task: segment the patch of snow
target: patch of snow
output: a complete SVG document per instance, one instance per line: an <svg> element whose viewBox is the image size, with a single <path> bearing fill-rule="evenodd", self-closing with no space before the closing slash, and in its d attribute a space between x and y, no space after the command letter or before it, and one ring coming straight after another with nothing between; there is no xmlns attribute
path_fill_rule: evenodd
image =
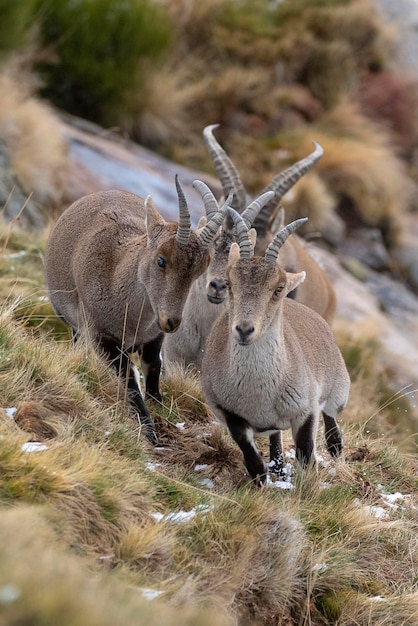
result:
<svg viewBox="0 0 418 626"><path fill-rule="evenodd" d="M8 407L10 408L6 408L5 411L8 417L13 418L17 410L17 408L15 407Z"/></svg>
<svg viewBox="0 0 418 626"><path fill-rule="evenodd" d="M285 452L284 455L285 457L289 459L293 459L293 461L296 457L296 453L294 448L289 449L291 450Z"/></svg>
<svg viewBox="0 0 418 626"><path fill-rule="evenodd" d="M388 601L384 598L380 596L375 596L370 598L370 601L381 602L385 602Z"/></svg>
<svg viewBox="0 0 418 626"><path fill-rule="evenodd" d="M194 469L198 472L208 468L210 466L207 464L196 464Z"/></svg>
<svg viewBox="0 0 418 626"><path fill-rule="evenodd" d="M178 429L183 430L184 430L185 426L185 422L180 422L182 423L176 423L175 425Z"/></svg>
<svg viewBox="0 0 418 626"><path fill-rule="evenodd" d="M213 489L214 488L214 484L212 480L208 478L205 478L201 480L202 487L203 486L209 489Z"/></svg>
<svg viewBox="0 0 418 626"><path fill-rule="evenodd" d="M367 505L365 505L364 508L367 513L379 519L388 517L388 510L383 507Z"/></svg>
<svg viewBox="0 0 418 626"><path fill-rule="evenodd" d="M152 589L150 588L139 588L139 590L144 598L149 601L153 600L159 596L164 593L164 591Z"/></svg>
<svg viewBox="0 0 418 626"><path fill-rule="evenodd" d="M195 508L189 511L185 511L183 510L174 512L164 515L160 513L152 513L151 516L157 521L169 521L175 523L182 523L187 522L194 518L197 513L208 513L212 508L208 505L203 504L195 506Z"/></svg>
<svg viewBox="0 0 418 626"><path fill-rule="evenodd" d="M405 495L399 492L397 492L393 494L381 494L382 499L386 501L387 503L392 505L396 502L401 501L402 503L405 499L410 498L410 495Z"/></svg>
<svg viewBox="0 0 418 626"><path fill-rule="evenodd" d="M161 466L161 464L160 463L156 463L148 462L147 464L146 462L146 467L149 471L154 472L155 472L157 468Z"/></svg>
<svg viewBox="0 0 418 626"><path fill-rule="evenodd" d="M328 570L328 565L324 562L320 563L317 563L313 565L312 570L313 571L320 573L324 572Z"/></svg>
<svg viewBox="0 0 418 626"><path fill-rule="evenodd" d="M13 583L9 583L0 588L0 604L9 604L18 600L21 595L21 591L19 587Z"/></svg>
<svg viewBox="0 0 418 626"><path fill-rule="evenodd" d="M24 257L27 253L27 251L23 250L18 252L3 255L5 259L6 258L12 259Z"/></svg>
<svg viewBox="0 0 418 626"><path fill-rule="evenodd" d="M269 475L267 475L266 478L266 482L265 484L269 487L286 490L294 489L294 485L289 481L277 480L279 481L272 481Z"/></svg>
<svg viewBox="0 0 418 626"><path fill-rule="evenodd" d="M21 450L25 452L36 452L46 450L48 449L48 446L40 442L26 442L21 446Z"/></svg>

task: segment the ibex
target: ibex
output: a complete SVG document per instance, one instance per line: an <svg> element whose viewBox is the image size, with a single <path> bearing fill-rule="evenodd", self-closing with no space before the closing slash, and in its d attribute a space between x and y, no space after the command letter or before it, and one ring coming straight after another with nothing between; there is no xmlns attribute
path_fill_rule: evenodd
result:
<svg viewBox="0 0 418 626"><path fill-rule="evenodd" d="M330 325L335 317L336 303L336 296L330 281L324 272L304 247L302 241L293 234L285 244L281 252L281 266L289 272L297 272L303 268L310 279L289 294L290 297L308 306L320 314ZM286 192L317 163L323 153L322 147L314 141L314 152L277 175L263 190L261 194L272 191L273 195L258 214L254 221L253 226L257 232L256 254L263 254L274 235L273 227L280 202ZM225 198L232 189L234 193L232 206L241 214L247 204L247 194L236 167L230 158L214 137L213 130L219 126L215 124L206 127L203 132L205 142L224 192ZM209 280L208 291L209 299L214 292L225 294L225 276L221 274L216 275L212 273Z"/></svg>
<svg viewBox="0 0 418 626"><path fill-rule="evenodd" d="M191 366L200 369L206 340L213 322L219 316L226 305L225 298L226 287L224 281L220 288L216 288L209 294L211 279L213 275L224 275L226 268L230 246L235 239L234 228L234 223L229 213L224 221L220 230L211 245L211 259L207 270L192 284L183 312L183 321L177 333L165 336L162 349L164 363L178 363L186 367ZM254 200L243 212L241 217L249 229L255 217L264 204L271 198L274 192L267 192ZM196 181L192 184L202 196L208 209L207 214L207 219L211 219L218 211L218 204L213 194L207 185L200 181ZM227 199L227 206L232 200L232 192Z"/></svg>
<svg viewBox="0 0 418 626"><path fill-rule="evenodd" d="M282 430L290 428L295 442L297 458L303 465L315 460L315 443L320 411L323 413L327 449L333 457L342 452L342 436L335 419L348 402L350 380L343 358L328 324L313 310L285 296L305 280L305 272L289 273L278 265L277 259L279 251L290 234L307 219L297 220L278 232L268 246L263 257L254 256L247 228L237 215L239 243L232 243L227 271L229 294L227 310L214 322L207 341L201 369L202 385L206 400L217 418L225 425L243 453L246 467L253 480L259 485L266 481L267 468L254 443L254 434L270 436L270 467L276 473L283 473L283 459L280 434Z"/></svg>
<svg viewBox="0 0 418 626"><path fill-rule="evenodd" d="M183 309L191 284L207 268L209 261L209 247L225 216L226 208L211 213L207 224L197 231L192 230L190 216L184 194L176 176L176 184L179 201L179 223L166 222L154 206L150 196L145 200L131 193L117 190L98 192L83 197L74 203L61 215L50 235L45 254L45 269L48 292L54 310L72 330L74 338L86 332L97 343L127 384L131 400L149 439L155 443L157 439L154 423L144 402L137 378L137 371L129 356L129 352L139 352L148 395L160 401L159 381L161 365L160 350L164 333L172 333L180 326Z"/></svg>

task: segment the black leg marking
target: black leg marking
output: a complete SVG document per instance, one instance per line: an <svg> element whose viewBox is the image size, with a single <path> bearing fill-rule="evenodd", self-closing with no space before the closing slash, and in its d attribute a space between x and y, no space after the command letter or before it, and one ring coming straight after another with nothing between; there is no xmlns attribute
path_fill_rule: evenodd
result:
<svg viewBox="0 0 418 626"><path fill-rule="evenodd" d="M284 463L284 459L282 443L282 432L278 431L270 436L270 457L269 470L273 473L283 478L285 477Z"/></svg>
<svg viewBox="0 0 418 626"><path fill-rule="evenodd" d="M157 338L143 345L141 353L141 362L145 373L146 395L160 402L163 401L162 400L159 388L159 383L161 368L161 362L160 353L164 335L162 332Z"/></svg>
<svg viewBox="0 0 418 626"><path fill-rule="evenodd" d="M117 343L109 339L101 339L100 344L111 364L116 370L123 381L127 381L128 385L129 397L131 402L138 413L140 421L144 428L146 436L154 445L158 443L156 432L155 425L145 404L143 399L136 379L133 365L129 356L125 351L121 350Z"/></svg>
<svg viewBox="0 0 418 626"><path fill-rule="evenodd" d="M314 429L314 415L310 414L298 431L294 434L294 438L296 447L296 459L303 465L308 465L311 461L314 450L314 438L315 434Z"/></svg>
<svg viewBox="0 0 418 626"><path fill-rule="evenodd" d="M324 413L323 412L323 416L325 428L325 435L327 447L328 451L332 457L336 457L340 455L343 449L343 442L341 430L339 428L334 417L329 416Z"/></svg>
<svg viewBox="0 0 418 626"><path fill-rule="evenodd" d="M255 447L250 434L251 429L246 421L238 415L218 405L217 408L223 412L229 432L242 451L246 467L251 477L257 486L261 486L266 480L267 472L265 464Z"/></svg>

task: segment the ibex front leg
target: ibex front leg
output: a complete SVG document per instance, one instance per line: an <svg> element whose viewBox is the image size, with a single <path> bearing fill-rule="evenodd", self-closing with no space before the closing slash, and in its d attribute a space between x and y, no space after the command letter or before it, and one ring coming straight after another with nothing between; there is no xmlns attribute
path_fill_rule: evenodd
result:
<svg viewBox="0 0 418 626"><path fill-rule="evenodd" d="M158 443L155 425L145 404L142 396L137 377L138 373L128 354L115 342L109 339L101 339L100 344L101 347L118 374L127 385L129 394L129 399L138 413L141 423L144 428L145 434L149 441L154 445Z"/></svg>
<svg viewBox="0 0 418 626"><path fill-rule="evenodd" d="M266 482L267 476L267 469L263 460L255 446L253 436L253 430L246 421L238 415L219 406L217 408L223 413L228 429L231 435L240 448L243 454L246 467L248 472L256 485L260 486Z"/></svg>
<svg viewBox="0 0 418 626"><path fill-rule="evenodd" d="M141 362L141 368L144 375L146 387L146 395L155 400L161 402L162 400L159 388L159 383L161 368L161 361L160 352L164 336L163 332L153 340L143 345L140 352Z"/></svg>

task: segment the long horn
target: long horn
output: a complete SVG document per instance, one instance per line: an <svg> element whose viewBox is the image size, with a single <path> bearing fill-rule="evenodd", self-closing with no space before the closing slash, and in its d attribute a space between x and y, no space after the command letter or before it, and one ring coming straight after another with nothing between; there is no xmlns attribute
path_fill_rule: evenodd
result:
<svg viewBox="0 0 418 626"><path fill-rule="evenodd" d="M198 191L202 198L205 206L206 216L208 221L217 213L219 208L218 203L214 195L208 186L203 182L199 180L195 180L191 185Z"/></svg>
<svg viewBox="0 0 418 626"><path fill-rule="evenodd" d="M240 214L245 209L246 203L246 192L237 169L224 150L217 141L213 135L213 130L219 126L219 124L213 124L205 127L203 131L203 137L217 174L218 178L222 185L224 197L227 197L232 189L234 193L234 199L233 206Z"/></svg>
<svg viewBox="0 0 418 626"><path fill-rule="evenodd" d="M278 254L281 248L289 236L298 228L308 221L308 218L301 218L292 222L282 229L276 234L274 238L268 246L265 253L265 259L269 262L275 263L277 260Z"/></svg>
<svg viewBox="0 0 418 626"><path fill-rule="evenodd" d="M207 223L199 234L197 240L199 245L203 250L209 247L216 236L219 228L223 222L226 216L227 210L229 207L226 202L217 212ZM232 200L232 193L228 196L228 200Z"/></svg>
<svg viewBox="0 0 418 626"><path fill-rule="evenodd" d="M183 245L187 245L188 243L191 227L191 220L189 211L186 199L178 178L178 175L175 176L175 181L179 202L179 222L178 229L176 235L176 240L178 244Z"/></svg>
<svg viewBox="0 0 418 626"><path fill-rule="evenodd" d="M315 150L308 156L289 167L278 175L263 189L262 193L272 190L275 196L265 205L256 218L254 222L254 226L260 235L265 235L272 215L285 193L305 174L312 168L323 155L323 148L313 140Z"/></svg>
<svg viewBox="0 0 418 626"><path fill-rule="evenodd" d="M266 203L271 200L274 195L274 191L267 191L259 196L249 204L249 205L241 215L247 227L250 228L259 212Z"/></svg>
<svg viewBox="0 0 418 626"><path fill-rule="evenodd" d="M249 235L249 229L242 216L236 211L232 207L228 207L228 213L235 226L235 231L237 239L240 249L240 258L250 258L253 254L251 242Z"/></svg>

